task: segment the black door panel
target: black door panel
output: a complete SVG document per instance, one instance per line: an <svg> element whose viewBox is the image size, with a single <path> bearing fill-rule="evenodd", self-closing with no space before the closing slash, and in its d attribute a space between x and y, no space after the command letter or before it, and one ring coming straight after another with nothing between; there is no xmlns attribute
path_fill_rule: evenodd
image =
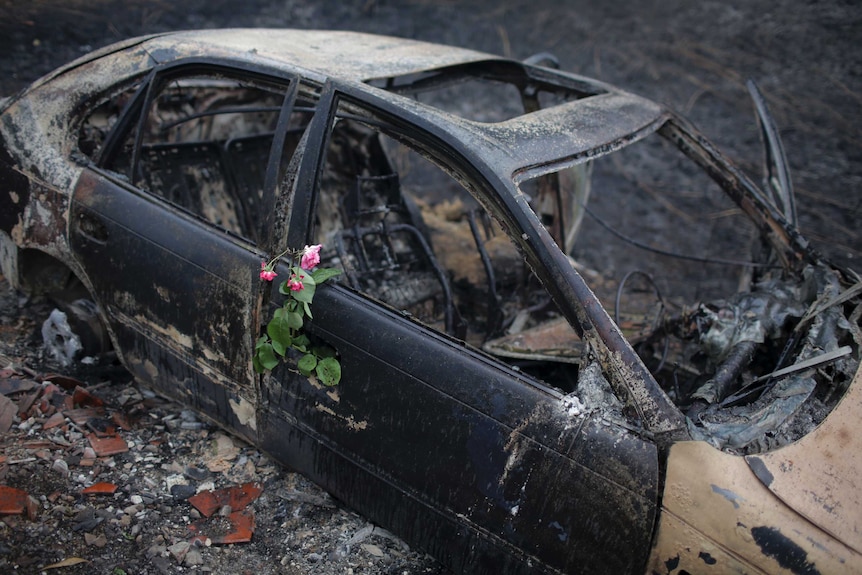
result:
<svg viewBox="0 0 862 575"><path fill-rule="evenodd" d="M250 393L253 383L250 361L254 336L253 310L257 300L259 256L222 231L179 213L165 204L115 183L93 172L85 171L80 180L72 204L70 242L115 332L123 335L118 343L130 364L141 363L139 376L159 388L170 385L166 358L186 363L192 370L184 379L211 380L234 392ZM110 275L103 273L104 268L114 270Z"/></svg>
<svg viewBox="0 0 862 575"><path fill-rule="evenodd" d="M276 369L266 387L264 401L271 400L270 424L291 422L291 433L269 425L263 435L267 450L284 454L288 461L365 514L403 533L414 532L441 545L450 539L452 525L480 542L471 555L469 545L452 548L452 562L471 572L523 569L512 556L499 552L513 545L536 552L557 569L596 573L621 573L636 570L645 560L655 514L658 476L656 448L619 427L584 416L568 416L559 396L542 389L513 370L341 287L325 287L316 294L312 332L331 344L339 351L344 379L336 388L324 388L283 366ZM403 505L405 495L420 515L400 519L401 524L388 523L397 515L385 508ZM295 454L286 442L300 447ZM625 554L613 553L612 549L627 549Z"/></svg>

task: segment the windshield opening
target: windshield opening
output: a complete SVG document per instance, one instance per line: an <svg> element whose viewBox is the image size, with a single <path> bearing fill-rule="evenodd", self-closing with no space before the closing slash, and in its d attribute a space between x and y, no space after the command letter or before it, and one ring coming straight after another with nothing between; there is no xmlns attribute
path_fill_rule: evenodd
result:
<svg viewBox="0 0 862 575"><path fill-rule="evenodd" d="M486 123L502 122L531 112L599 94L604 92L586 83L562 77L547 78L538 70L517 62L495 60L465 64L394 77L371 80L369 84L388 91L412 97L422 103L468 120Z"/></svg>
<svg viewBox="0 0 862 575"><path fill-rule="evenodd" d="M796 440L816 426L839 400L858 368L858 315L856 298L840 296L847 289L838 274L825 265L809 265L800 276L786 272L761 236L755 224L711 177L657 132L618 151L519 183L519 189L528 197L530 204L670 399L688 416L690 434L732 452L751 453L769 450ZM549 341L538 340L535 349L546 349ZM563 236L554 227L562 222Z"/></svg>

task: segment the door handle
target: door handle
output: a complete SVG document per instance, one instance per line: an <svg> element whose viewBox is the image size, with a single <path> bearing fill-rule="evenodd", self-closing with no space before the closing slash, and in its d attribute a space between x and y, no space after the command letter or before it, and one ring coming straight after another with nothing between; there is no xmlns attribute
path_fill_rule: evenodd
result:
<svg viewBox="0 0 862 575"><path fill-rule="evenodd" d="M107 227L96 217L85 213L79 213L76 228L79 234L89 241L102 245L106 244L108 237Z"/></svg>

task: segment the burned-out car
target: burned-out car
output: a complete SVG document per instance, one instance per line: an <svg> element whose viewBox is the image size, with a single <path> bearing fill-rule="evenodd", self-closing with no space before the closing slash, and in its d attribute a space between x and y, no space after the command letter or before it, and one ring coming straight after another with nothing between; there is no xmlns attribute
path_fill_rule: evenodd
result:
<svg viewBox="0 0 862 575"><path fill-rule="evenodd" d="M862 284L856 274L824 262L797 231L792 189L777 131L756 88L751 88L765 144L766 174L762 186L730 163L688 123L660 105L597 81L556 70L549 55L518 61L450 47L354 33L275 30L218 30L155 35L112 45L54 72L2 105L0 124L0 250L4 275L18 288L63 300L65 313L46 321L46 339L67 359L112 347L137 379L187 404L311 478L352 507L460 573L862 573L860 326ZM257 342L284 297L275 284L260 279L261 264L292 248L321 244L321 265L343 273L317 290L306 336L336 354L342 381L329 387L299 371L292 356L260 375L252 366ZM291 274L284 261L274 268L282 280Z"/></svg>

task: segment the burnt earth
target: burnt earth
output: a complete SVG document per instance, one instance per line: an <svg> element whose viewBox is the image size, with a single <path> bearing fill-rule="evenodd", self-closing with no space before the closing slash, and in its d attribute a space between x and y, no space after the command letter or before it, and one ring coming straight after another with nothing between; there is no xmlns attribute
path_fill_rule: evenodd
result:
<svg viewBox="0 0 862 575"><path fill-rule="evenodd" d="M598 78L665 103L688 117L743 168L758 175L762 150L744 80L755 78L765 95L781 131L793 175L802 231L831 259L854 268L862 250L858 221L862 207L862 145L858 137L862 75L862 12L851 2L752 1L743 3L669 1L600 3L556 0L453 2L358 2L279 0L191 0L182 4L150 0L36 0L28 3L0 0L0 96L13 94L46 72L91 50L131 36L168 30L232 26L352 29L435 41L523 58L544 50L557 54L562 68ZM0 377L30 379L35 387L28 392L7 395L18 407L26 393L35 394L26 418L16 417L2 440L0 484L18 488L34 498L34 517L7 514L0 522L0 572L40 573L46 566L67 560L63 573L370 573L441 573L438 564L342 506L302 477L283 469L252 447L235 441L196 417L136 386L122 368L106 359L95 365L58 366L45 359L37 329L53 307L48 301L21 299L0 281L0 369L12 367ZM88 427L64 416L62 424L45 429L49 418L38 402L48 388L42 377L53 371L74 378L104 402L105 417L117 413L131 419L130 427L117 432L129 450L89 459ZM198 489L231 487L250 482L261 484L261 495L248 506L256 518L250 543L194 545L188 525L205 519L187 500ZM117 485L114 494L84 495L81 490L98 481ZM213 521L229 532L228 509Z"/></svg>

